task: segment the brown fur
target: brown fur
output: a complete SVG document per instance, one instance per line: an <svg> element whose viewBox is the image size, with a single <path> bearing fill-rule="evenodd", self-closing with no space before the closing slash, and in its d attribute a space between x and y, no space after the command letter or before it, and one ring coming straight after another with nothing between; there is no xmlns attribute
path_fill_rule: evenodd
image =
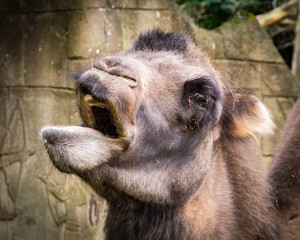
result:
<svg viewBox="0 0 300 240"><path fill-rule="evenodd" d="M195 239L213 239L218 237L216 236L222 236L222 239L232 239L232 232L237 232L238 230L237 226L233 223L236 219L234 212L234 203L230 196L233 196L233 190L231 184L228 179L229 179L227 169L222 157L221 146L216 147L214 157L217 161L215 171L211 172L211 177L205 188L201 191L201 195L199 195L185 205L182 210L182 214L187 222L187 226L195 235ZM218 229L218 233L214 233L215 229ZM215 235L215 237L210 237Z"/></svg>
<svg viewBox="0 0 300 240"><path fill-rule="evenodd" d="M62 172L75 173L90 184L100 195L107 199L109 207L106 223L106 239L111 240L125 239L136 240L150 240L156 239L171 240L260 239L281 239L281 234L270 196L270 186L260 170L260 158L254 135L266 133L273 127L267 110L257 98L247 93L237 92L224 82L219 74L210 63L206 55L198 49L189 39L182 35L154 30L141 35L130 50L115 56L109 56L95 63L94 68L75 76L79 108L85 128L43 128L42 135L52 161Z"/></svg>
<svg viewBox="0 0 300 240"><path fill-rule="evenodd" d="M284 239L289 240L296 240L300 239L300 100L298 100L293 109L288 119L276 153L270 171L270 176L275 194L275 198L274 201L284 234Z"/></svg>

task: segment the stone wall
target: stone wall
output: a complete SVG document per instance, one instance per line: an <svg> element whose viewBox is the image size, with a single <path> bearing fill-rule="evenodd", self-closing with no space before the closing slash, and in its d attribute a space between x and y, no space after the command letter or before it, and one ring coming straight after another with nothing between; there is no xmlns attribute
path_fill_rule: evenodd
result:
<svg viewBox="0 0 300 240"><path fill-rule="evenodd" d="M167 0L74 0L45 0L13 1L5 0L0 3L0 55L1 59L0 100L0 239L103 239L103 222L106 212L105 202L76 177L63 175L54 170L45 153L39 139L39 131L42 126L52 124L65 125L78 124L79 120L74 101L73 84L67 75L76 69L89 66L93 60L129 47L140 32L157 26L165 30L174 30L183 31L192 36L200 47L209 52L214 63L227 79L232 79L242 87L254 89L272 111L277 128L274 136L261 139L263 154L269 162L274 152L274 147L288 113L300 92L299 84L294 78L274 47L270 39L257 23L254 17L241 12L231 21L212 31L199 30L191 20Z"/></svg>

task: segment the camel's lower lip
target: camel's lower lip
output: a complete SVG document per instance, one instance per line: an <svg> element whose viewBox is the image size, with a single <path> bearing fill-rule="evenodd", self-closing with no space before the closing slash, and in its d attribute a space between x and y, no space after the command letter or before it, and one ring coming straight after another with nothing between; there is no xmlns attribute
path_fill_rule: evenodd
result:
<svg viewBox="0 0 300 240"><path fill-rule="evenodd" d="M67 173L75 173L87 171L108 161L115 156L128 149L130 143L130 139L121 138L117 139L113 139L103 135L103 134L96 130L91 128L76 126L46 126L41 131L41 137L50 158L54 165L61 171Z"/></svg>
<svg viewBox="0 0 300 240"><path fill-rule="evenodd" d="M58 126L47 126L42 129L40 134L42 139L45 144L49 144L56 143L57 140L56 138L56 141L52 140L54 131L59 131L63 129L64 131L69 133L70 134L76 135L83 134L98 137L103 137L103 135L98 131L94 129L86 127L76 126L66 126L62 127Z"/></svg>

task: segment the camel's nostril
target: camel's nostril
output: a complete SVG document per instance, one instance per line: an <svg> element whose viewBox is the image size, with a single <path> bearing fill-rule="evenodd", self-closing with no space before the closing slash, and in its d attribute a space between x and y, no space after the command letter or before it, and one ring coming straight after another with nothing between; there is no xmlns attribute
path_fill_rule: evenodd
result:
<svg viewBox="0 0 300 240"><path fill-rule="evenodd" d="M126 60L119 57L111 56L109 56L99 61L94 63L93 67L97 69L107 73L111 75L116 76L123 78L124 82L125 82L131 87L136 87L137 85L138 74L136 74L136 72L134 68L128 66L128 62Z"/></svg>
<svg viewBox="0 0 300 240"><path fill-rule="evenodd" d="M101 60L94 63L94 67L104 71L108 71L110 69L115 67L119 65L122 65L121 62L122 61L121 58L114 56L109 56Z"/></svg>
<svg viewBox="0 0 300 240"><path fill-rule="evenodd" d="M103 59L103 62L106 64L107 68L111 68L115 66L119 61L115 62L117 61L113 61L113 59Z"/></svg>

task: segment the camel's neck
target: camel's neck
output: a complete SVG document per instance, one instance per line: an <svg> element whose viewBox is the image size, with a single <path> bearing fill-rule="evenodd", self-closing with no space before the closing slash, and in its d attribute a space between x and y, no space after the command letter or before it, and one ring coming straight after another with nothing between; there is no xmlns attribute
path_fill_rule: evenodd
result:
<svg viewBox="0 0 300 240"><path fill-rule="evenodd" d="M147 204L133 200L129 200L125 201L122 201L118 204L114 203L109 206L108 216L106 220L106 240L119 240L123 239L138 240L151 240L155 239L170 240L174 240L193 239L188 237L188 234L185 229L182 217L179 211L176 207L169 207L158 205Z"/></svg>
<svg viewBox="0 0 300 240"><path fill-rule="evenodd" d="M225 240L232 239L237 239L236 235L236 219L233 200L231 183L230 182L223 158L222 152L218 149L214 149L215 153L213 157L214 159L214 163L210 172L207 176L207 178L199 192L193 199L185 204L182 209L182 215L185 220L186 226L189 233L193 233L193 239L206 239L204 240L219 239Z"/></svg>
<svg viewBox="0 0 300 240"><path fill-rule="evenodd" d="M233 223L234 219L232 206L231 191L229 183L226 179L226 169L221 158L218 163L214 164L215 169L211 173L193 198L188 201L183 205L174 207L145 203L132 199L128 199L118 202L110 203L106 226L107 240L129 239L136 240L151 240L155 239L168 240L223 239L231 239L233 230L230 226L236 226Z"/></svg>

